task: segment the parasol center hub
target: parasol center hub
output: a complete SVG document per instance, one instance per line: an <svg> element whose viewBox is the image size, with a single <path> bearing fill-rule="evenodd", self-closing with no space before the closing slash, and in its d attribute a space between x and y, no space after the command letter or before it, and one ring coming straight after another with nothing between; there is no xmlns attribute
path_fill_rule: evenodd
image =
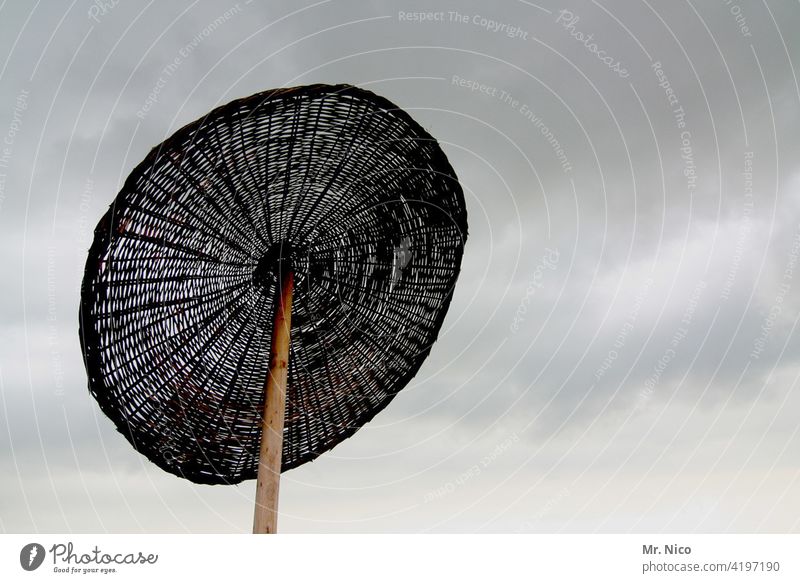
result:
<svg viewBox="0 0 800 583"><path fill-rule="evenodd" d="M258 286L266 287L278 281L281 275L298 264L298 260L302 255L301 251L299 247L287 241L282 241L271 244L260 258L253 272L253 281Z"/></svg>

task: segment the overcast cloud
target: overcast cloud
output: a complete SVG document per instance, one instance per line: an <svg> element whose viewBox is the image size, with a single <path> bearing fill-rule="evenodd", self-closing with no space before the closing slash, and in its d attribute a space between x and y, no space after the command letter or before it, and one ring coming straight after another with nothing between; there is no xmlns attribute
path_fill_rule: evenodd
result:
<svg viewBox="0 0 800 583"><path fill-rule="evenodd" d="M442 335L417 377L375 420L335 450L282 476L280 529L285 532L584 532L601 531L796 532L800 527L800 437L798 431L800 352L800 90L794 66L800 62L800 8L796 2L537 2L257 2L104 2L43 0L0 4L0 319L0 530L8 532L248 532L255 485L201 487L163 472L131 448L89 396L77 335L78 290L92 230L134 166L170 133L220 104L267 88L313 83L350 83L378 92L405 109L440 141L464 187L471 225L461 275Z"/></svg>

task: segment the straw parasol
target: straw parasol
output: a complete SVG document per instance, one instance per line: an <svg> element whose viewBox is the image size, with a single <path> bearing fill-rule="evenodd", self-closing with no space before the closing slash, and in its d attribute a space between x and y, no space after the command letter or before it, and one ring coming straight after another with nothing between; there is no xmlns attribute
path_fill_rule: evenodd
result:
<svg viewBox="0 0 800 583"><path fill-rule="evenodd" d="M462 188L437 142L403 110L371 92L348 85L312 85L263 92L220 106L162 142L135 168L95 230L81 287L80 336L90 391L105 414L138 451L163 470L200 484L233 484L257 477L254 532L276 532L279 473L310 461L345 440L382 410L417 373L438 335L452 297L467 234L467 219Z"/></svg>

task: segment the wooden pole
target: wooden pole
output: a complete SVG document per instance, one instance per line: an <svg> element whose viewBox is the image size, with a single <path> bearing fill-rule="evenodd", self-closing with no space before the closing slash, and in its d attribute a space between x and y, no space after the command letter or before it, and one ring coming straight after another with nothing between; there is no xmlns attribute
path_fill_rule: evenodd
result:
<svg viewBox="0 0 800 583"><path fill-rule="evenodd" d="M278 502L286 395L291 323L291 313L294 277L291 269L279 270L281 285L274 318L269 373L267 381L259 459L253 531L254 534L273 534L277 532Z"/></svg>

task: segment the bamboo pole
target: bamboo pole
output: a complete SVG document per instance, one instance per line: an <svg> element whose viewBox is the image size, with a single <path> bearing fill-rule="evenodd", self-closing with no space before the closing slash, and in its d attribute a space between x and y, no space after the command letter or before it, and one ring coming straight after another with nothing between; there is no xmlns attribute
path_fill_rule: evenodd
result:
<svg viewBox="0 0 800 583"><path fill-rule="evenodd" d="M274 318L269 371L267 382L259 457L253 531L254 534L273 534L277 532L278 501L280 477L288 366L291 323L291 313L294 277L291 269L286 269L281 275L281 285Z"/></svg>

